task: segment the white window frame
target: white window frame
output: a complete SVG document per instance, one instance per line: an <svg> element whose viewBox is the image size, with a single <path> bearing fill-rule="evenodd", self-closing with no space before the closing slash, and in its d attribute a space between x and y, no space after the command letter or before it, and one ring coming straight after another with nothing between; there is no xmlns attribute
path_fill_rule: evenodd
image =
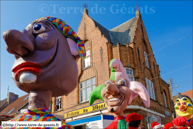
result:
<svg viewBox="0 0 193 129"><path fill-rule="evenodd" d="M96 89L96 77L91 77L93 78L90 78L86 80L79 83L79 102L81 103L85 102L89 100L89 96L91 92L95 87ZM84 98L86 99L82 100L83 97L81 92L84 91L85 95L84 93ZM86 91L90 88L90 93ZM90 80L90 84L87 85L87 81L88 83ZM83 86L81 88L81 85L85 85Z"/></svg>
<svg viewBox="0 0 193 129"><path fill-rule="evenodd" d="M57 111L62 109L62 96L57 96L59 97L56 97L56 106L60 107L57 109L56 107L55 110ZM58 100L61 102L57 102L57 101ZM58 103L58 106L57 104Z"/></svg>
<svg viewBox="0 0 193 129"><path fill-rule="evenodd" d="M163 93L164 99L165 107L167 107L167 101L165 91Z"/></svg>
<svg viewBox="0 0 193 129"><path fill-rule="evenodd" d="M124 67L124 69L127 75L131 81L135 81L133 69L131 68ZM130 70L130 73L127 73L127 70Z"/></svg>
<svg viewBox="0 0 193 129"><path fill-rule="evenodd" d="M146 82L147 90L151 99L156 100L155 97L154 87L153 82L146 78Z"/></svg>
<svg viewBox="0 0 193 129"><path fill-rule="evenodd" d="M144 51L145 63L147 68L149 68L148 57L147 53Z"/></svg>
<svg viewBox="0 0 193 129"><path fill-rule="evenodd" d="M85 59L82 60L82 65L83 69L91 66L90 52L90 49L86 50L86 55ZM86 63L88 64L85 64Z"/></svg>

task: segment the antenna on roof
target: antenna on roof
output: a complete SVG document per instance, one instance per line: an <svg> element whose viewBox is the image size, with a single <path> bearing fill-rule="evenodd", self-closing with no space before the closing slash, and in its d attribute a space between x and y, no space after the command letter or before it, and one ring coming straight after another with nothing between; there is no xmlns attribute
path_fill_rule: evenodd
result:
<svg viewBox="0 0 193 129"><path fill-rule="evenodd" d="M134 7L136 11L139 10L140 6L138 4L137 6L137 2L136 2L136 6Z"/></svg>
<svg viewBox="0 0 193 129"><path fill-rule="evenodd" d="M88 9L87 11L88 5L87 3L86 5L86 0L85 1L85 3L81 6L84 8L83 13L86 13L88 16Z"/></svg>
<svg viewBox="0 0 193 129"><path fill-rule="evenodd" d="M86 4L86 0L85 1L85 2L82 7L86 8L87 9L88 8L88 4Z"/></svg>

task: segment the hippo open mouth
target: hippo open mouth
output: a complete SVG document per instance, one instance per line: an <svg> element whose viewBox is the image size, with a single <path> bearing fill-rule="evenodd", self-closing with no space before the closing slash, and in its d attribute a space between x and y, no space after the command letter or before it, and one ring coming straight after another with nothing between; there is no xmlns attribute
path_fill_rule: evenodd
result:
<svg viewBox="0 0 193 129"><path fill-rule="evenodd" d="M186 109L178 109L182 112L186 112L187 107Z"/></svg>
<svg viewBox="0 0 193 129"><path fill-rule="evenodd" d="M107 105L113 107L117 106L121 106L125 99L125 96L122 92L122 95L121 93L119 97L107 97L107 96L105 93L106 103Z"/></svg>
<svg viewBox="0 0 193 129"><path fill-rule="evenodd" d="M25 71L29 71L36 74L40 73L41 69L38 63L29 62L25 62L21 64L15 67L15 68L11 71L15 73L15 79L18 80L18 78L19 74Z"/></svg>

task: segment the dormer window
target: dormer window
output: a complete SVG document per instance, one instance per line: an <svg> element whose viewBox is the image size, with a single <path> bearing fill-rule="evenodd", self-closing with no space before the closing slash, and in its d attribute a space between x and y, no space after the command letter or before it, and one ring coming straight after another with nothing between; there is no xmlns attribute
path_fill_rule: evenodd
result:
<svg viewBox="0 0 193 129"><path fill-rule="evenodd" d="M85 42L86 55L85 59L82 60L82 65L83 69L89 67L91 65L90 54L90 42L88 41Z"/></svg>
<svg viewBox="0 0 193 129"><path fill-rule="evenodd" d="M88 50L86 50L86 56L84 60L83 58L83 68L85 68L90 66L90 49Z"/></svg>

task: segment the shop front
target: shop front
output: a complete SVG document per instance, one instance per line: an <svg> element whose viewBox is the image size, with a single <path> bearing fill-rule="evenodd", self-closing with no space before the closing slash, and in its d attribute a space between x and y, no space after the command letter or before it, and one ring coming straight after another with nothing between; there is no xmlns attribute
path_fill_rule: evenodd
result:
<svg viewBox="0 0 193 129"><path fill-rule="evenodd" d="M64 118L68 124L72 125L75 129L99 129L107 127L113 120L114 118L115 117L109 114L105 104L106 103L102 102L100 103L85 107L75 110L67 112L64 113ZM150 123L156 121L161 124L162 119L166 118L165 117L165 115L143 107L135 105L129 105L125 111L124 110L124 114L125 118L128 114L135 112L140 113L141 111L145 113L145 114L146 115L142 114L147 123L148 124L143 123L143 125L146 129L148 128L150 129ZM149 119L146 119L147 118Z"/></svg>

